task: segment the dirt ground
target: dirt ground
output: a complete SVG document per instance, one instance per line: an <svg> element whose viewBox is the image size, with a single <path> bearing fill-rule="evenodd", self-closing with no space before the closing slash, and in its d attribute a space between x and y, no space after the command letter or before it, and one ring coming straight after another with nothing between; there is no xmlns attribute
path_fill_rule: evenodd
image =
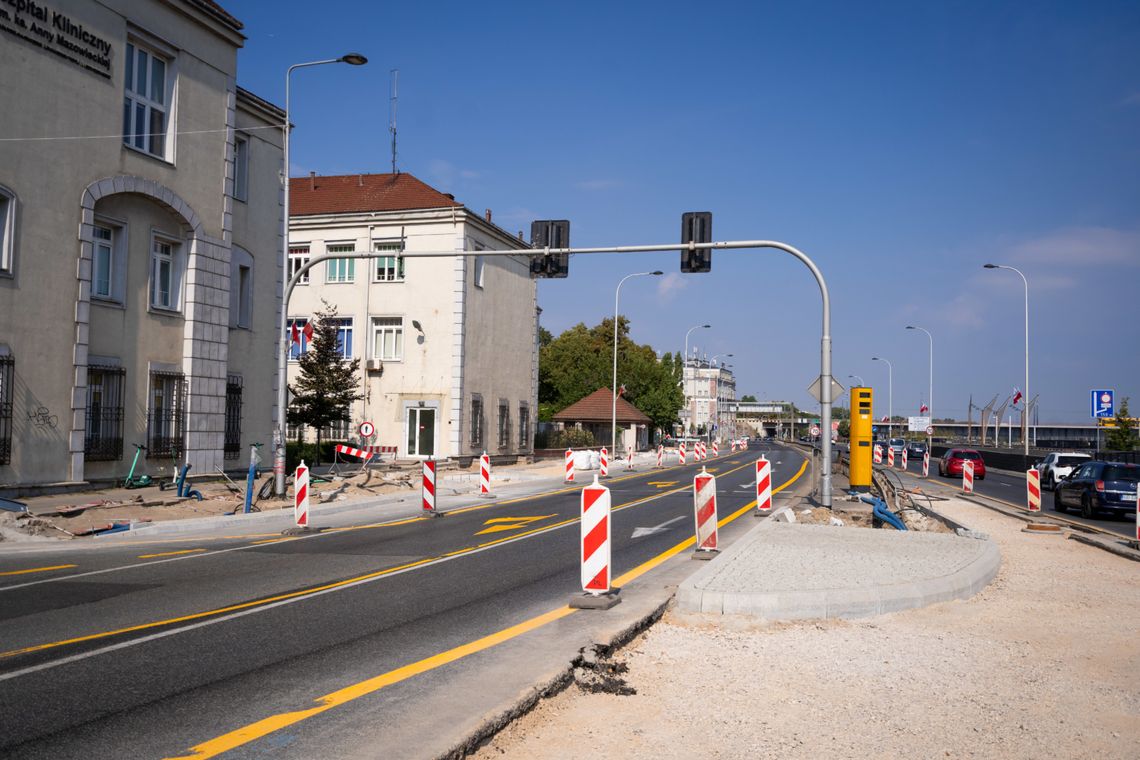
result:
<svg viewBox="0 0 1140 760"><path fill-rule="evenodd" d="M1140 564L1061 537L1025 535L1020 522L956 500L939 504L939 510L971 528L989 533L1000 545L1004 565L994 582L974 598L863 620L772 624L750 618L671 613L614 658L627 694L592 693L577 685L542 703L479 750L476 758L583 759L628 757L795 758L1140 758Z"/></svg>

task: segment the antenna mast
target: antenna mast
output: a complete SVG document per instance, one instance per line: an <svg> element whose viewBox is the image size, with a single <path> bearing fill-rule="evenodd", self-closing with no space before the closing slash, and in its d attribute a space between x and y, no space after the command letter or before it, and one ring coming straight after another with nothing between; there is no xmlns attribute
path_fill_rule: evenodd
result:
<svg viewBox="0 0 1140 760"><path fill-rule="evenodd" d="M391 69L390 74L390 120L389 129L391 136L391 149L392 171L393 175L397 173L397 111L398 87L398 69Z"/></svg>

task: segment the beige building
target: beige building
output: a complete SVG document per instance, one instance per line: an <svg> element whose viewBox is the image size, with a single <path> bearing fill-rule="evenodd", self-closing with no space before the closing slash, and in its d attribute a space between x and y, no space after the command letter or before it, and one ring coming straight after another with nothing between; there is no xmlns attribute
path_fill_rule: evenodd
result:
<svg viewBox="0 0 1140 760"><path fill-rule="evenodd" d="M169 473L174 460L192 463L192 473L210 473L239 457L251 441L272 441L276 328L280 305L281 141L282 110L237 87L237 52L244 42L241 23L210 0L38 0L26 3L0 3L0 218L0 487L120 479L129 471L137 444L148 447L138 472Z"/></svg>
<svg viewBox="0 0 1140 760"><path fill-rule="evenodd" d="M734 373L723 362L713 363L703 359L691 359L686 362L683 373L683 387L685 402L679 414L682 424L682 433L688 435L707 435L715 431L715 437L723 441L735 436L737 427L735 407L736 389Z"/></svg>
<svg viewBox="0 0 1140 760"><path fill-rule="evenodd" d="M364 398L350 409L350 422L322 437L357 441L360 422L372 422L376 432L371 444L396 447L398 457L441 458L481 454L514 454L531 451L536 414L538 314L535 283L529 275L529 256L484 256L401 257L400 252L529 249L529 245L492 223L490 210L481 216L407 173L293 178L290 191L290 268L293 273L311 258L322 254L372 251L382 255L372 259L337 259L316 264L294 291L288 309L289 322L300 327L327 304L336 308L342 354L361 360L360 391ZM289 379L297 377L299 352L308 349L303 340L290 348ZM289 440L303 432L293 429Z"/></svg>

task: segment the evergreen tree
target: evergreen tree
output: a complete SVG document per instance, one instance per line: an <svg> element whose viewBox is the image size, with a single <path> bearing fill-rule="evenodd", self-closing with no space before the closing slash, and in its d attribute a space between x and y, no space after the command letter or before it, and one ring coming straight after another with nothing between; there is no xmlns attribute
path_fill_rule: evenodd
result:
<svg viewBox="0 0 1140 760"><path fill-rule="evenodd" d="M1129 397L1124 397L1115 416L1115 428L1109 430L1106 436L1106 448L1113 451L1131 451L1137 446L1137 433L1133 427L1132 421L1129 415Z"/></svg>
<svg viewBox="0 0 1140 760"><path fill-rule="evenodd" d="M318 464L322 429L334 422L345 422L350 420L350 403L361 398L357 376L359 359L345 359L337 339L338 329L336 308L324 301L325 311L316 313L313 324L313 336L306 351L299 359L300 374L289 388L295 394L288 410L288 422L295 425L307 425L317 430L317 454L312 464Z"/></svg>

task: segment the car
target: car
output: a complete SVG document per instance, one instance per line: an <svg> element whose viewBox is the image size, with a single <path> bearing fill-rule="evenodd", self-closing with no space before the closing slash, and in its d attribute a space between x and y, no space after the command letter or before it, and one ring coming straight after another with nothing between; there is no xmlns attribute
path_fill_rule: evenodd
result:
<svg viewBox="0 0 1140 760"><path fill-rule="evenodd" d="M909 456L916 456L920 457L924 455L927 449L925 443L920 441L911 441L906 444L907 451Z"/></svg>
<svg viewBox="0 0 1140 760"><path fill-rule="evenodd" d="M901 456L903 450L906 446L906 441L902 438L891 438L889 444L890 448L893 450L896 456Z"/></svg>
<svg viewBox="0 0 1140 760"><path fill-rule="evenodd" d="M1054 492L1054 509L1058 512L1067 512L1070 508L1079 509L1082 517L1091 518L1099 511L1121 514L1130 514L1136 510L1137 489L1140 478L1140 465L1099 461L1091 461L1080 465L1066 477L1059 481Z"/></svg>
<svg viewBox="0 0 1140 760"><path fill-rule="evenodd" d="M1041 461L1034 465L1040 474L1041 483L1042 487L1051 490L1055 488L1058 482L1071 473L1073 469L1081 464L1092 460L1091 455L1077 452L1052 452Z"/></svg>
<svg viewBox="0 0 1140 760"><path fill-rule="evenodd" d="M985 479L986 470L983 458L979 452L973 449L951 448L946 451L939 462L939 475L946 477L962 476L964 461L972 461L974 469L974 479L979 480Z"/></svg>

